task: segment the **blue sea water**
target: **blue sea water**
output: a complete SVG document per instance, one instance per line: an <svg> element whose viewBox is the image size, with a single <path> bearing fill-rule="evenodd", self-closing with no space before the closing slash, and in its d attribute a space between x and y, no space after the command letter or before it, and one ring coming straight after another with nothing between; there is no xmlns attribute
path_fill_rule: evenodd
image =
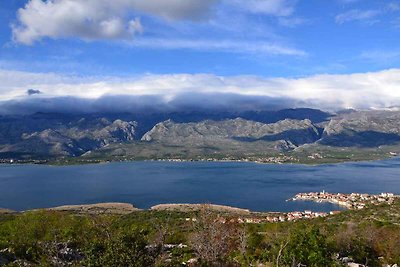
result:
<svg viewBox="0 0 400 267"><path fill-rule="evenodd" d="M323 191L349 193L354 192L371 193L392 192L400 195L400 159L380 161L312 166L296 165L267 165L251 163L225 162L130 162L58 167L41 165L0 165L0 207L18 210L51 207L70 204L87 204L103 202L120 202L131 203L139 208L148 208L154 205L164 203L208 203L226 205L250 209L256 211L301 211L307 209L315 211L327 211L341 209L337 206L326 203L322 204L310 202L285 202L299 192Z"/></svg>

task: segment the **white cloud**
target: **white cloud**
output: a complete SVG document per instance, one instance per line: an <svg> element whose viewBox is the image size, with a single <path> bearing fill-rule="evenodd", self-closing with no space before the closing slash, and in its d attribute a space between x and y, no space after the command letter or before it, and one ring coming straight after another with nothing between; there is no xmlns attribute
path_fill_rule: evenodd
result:
<svg viewBox="0 0 400 267"><path fill-rule="evenodd" d="M400 51L392 50L374 50L370 51L365 51L361 53L360 58L367 61L377 64L387 64L391 63L396 62L400 59Z"/></svg>
<svg viewBox="0 0 400 267"><path fill-rule="evenodd" d="M357 21L369 24L373 24L380 21L379 18L389 14L394 13L400 10L400 1L396 0L398 1L393 1L388 3L384 3L380 8L374 9L365 10L353 9L343 13L337 15L335 18L336 23L341 24L354 21ZM345 2L349 3L353 2L357 2L359 0L340 0L341 2Z"/></svg>
<svg viewBox="0 0 400 267"><path fill-rule="evenodd" d="M18 23L12 26L14 41L24 44L31 44L46 37L55 39L59 38L76 37L86 40L107 39L128 39L138 33L142 32L143 28L138 18L132 17L132 13L140 14L144 13L152 15L159 16L169 19L182 19L197 20L207 15L211 7L218 0L111 0L48 0L44 1L40 0L30 0L25 6L17 11Z"/></svg>
<svg viewBox="0 0 400 267"><path fill-rule="evenodd" d="M395 27L393 28L400 29L400 17L398 17L394 19L391 21L391 24Z"/></svg>
<svg viewBox="0 0 400 267"><path fill-rule="evenodd" d="M388 4L387 7L388 11L395 12L400 10L400 2L392 2Z"/></svg>
<svg viewBox="0 0 400 267"><path fill-rule="evenodd" d="M379 21L377 17L390 13L396 12L400 10L400 2L396 1L398 2L393 1L393 2L388 3L380 8L381 9L373 9L365 10L353 9L343 13L337 15L335 18L336 23L342 24L347 22L356 21L364 22L370 24L372 24ZM341 0L343 3L343 1L352 2L352 0Z"/></svg>
<svg viewBox="0 0 400 267"><path fill-rule="evenodd" d="M251 42L251 41L218 40L203 40L195 39L197 40L179 39L137 39L133 42L129 44L136 47L142 47L164 49L180 49L203 50L208 50L241 53L250 53L266 55L275 55L298 56L300 57L307 56L306 52L298 49L289 47L282 45L269 42L255 41Z"/></svg>
<svg viewBox="0 0 400 267"><path fill-rule="evenodd" d="M17 22L12 25L13 40L18 43L29 45L46 38L58 39L63 38L77 38L85 40L116 40L131 39L136 34L142 33L144 28L139 18L147 15L160 17L170 21L179 20L199 21L210 18L210 14L217 14L221 11L232 11L238 14L252 13L281 18L286 18L282 24L297 25L301 23L300 19L288 20L294 12L297 0L175 0L47 0L28 0L27 4L17 12Z"/></svg>
<svg viewBox="0 0 400 267"><path fill-rule="evenodd" d="M281 17L289 16L293 14L297 0L244 0L246 1L240 0L226 0L227 3L231 5L237 6L243 9L253 13L260 14L269 15Z"/></svg>
<svg viewBox="0 0 400 267"><path fill-rule="evenodd" d="M360 21L370 23L376 22L375 18L382 14L383 13L379 10L362 10L354 9L337 15L335 18L336 23L341 24L348 22L356 21Z"/></svg>
<svg viewBox="0 0 400 267"><path fill-rule="evenodd" d="M22 99L26 98L26 90L31 88L42 91L41 95L30 97L43 97L47 98L68 96L84 98L95 99L108 95L129 95L133 96L154 95L162 95L166 101L171 101L178 95L195 93L199 94L216 93L223 93L291 99L306 103L314 107L325 109L386 107L400 105L400 68L377 72L342 75L318 75L296 79L284 78L266 78L254 76L239 76L225 77L207 74L146 75L133 78L107 78L95 77L87 78L60 76L55 74L35 74L23 72L7 71L0 71L0 100L4 101Z"/></svg>
<svg viewBox="0 0 400 267"><path fill-rule="evenodd" d="M286 27L293 28L298 27L296 26L302 25L309 22L309 20L302 18L296 17L292 17L288 18L286 17L282 17L278 19L279 24Z"/></svg>
<svg viewBox="0 0 400 267"><path fill-rule="evenodd" d="M339 2L347 4L355 3L361 1L359 0L339 0Z"/></svg>
<svg viewBox="0 0 400 267"><path fill-rule="evenodd" d="M218 0L144 0L116 0L118 1L112 0L114 1L105 1L112 3L111 5L115 6L119 1L123 5L133 10L138 10L138 11L174 20L177 19L197 20L201 19L206 18L209 13L212 6L218 2Z"/></svg>

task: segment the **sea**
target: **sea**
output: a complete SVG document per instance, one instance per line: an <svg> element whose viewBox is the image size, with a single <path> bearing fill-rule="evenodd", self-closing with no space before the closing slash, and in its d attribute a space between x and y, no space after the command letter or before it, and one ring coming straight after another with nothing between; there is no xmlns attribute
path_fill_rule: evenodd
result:
<svg viewBox="0 0 400 267"><path fill-rule="evenodd" d="M261 164L242 162L155 162L151 161L135 162L121 162L87 165L59 166L35 165L0 165L0 207L19 211L40 208L54 207L64 205L87 204L110 202L130 203L139 208L146 209L158 204L185 203L193 204L202 203L226 205L255 211L272 212L282 212L312 210L325 212L343 209L333 204L299 201L285 201L300 192L317 192L350 193L354 192L376 194L384 192L400 193L400 158L369 162L330 164L313 166L290 164Z"/></svg>

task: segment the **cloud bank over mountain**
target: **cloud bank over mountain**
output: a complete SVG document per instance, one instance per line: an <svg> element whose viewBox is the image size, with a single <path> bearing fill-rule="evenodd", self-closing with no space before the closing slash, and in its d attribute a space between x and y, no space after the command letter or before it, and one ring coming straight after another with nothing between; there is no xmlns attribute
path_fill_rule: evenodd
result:
<svg viewBox="0 0 400 267"><path fill-rule="evenodd" d="M0 70L0 113L29 113L38 111L89 112L108 111L129 111L196 110L200 109L219 110L227 110L231 109L246 110L274 109L288 107L312 107L327 110L336 110L346 108L382 108L400 105L400 68L382 71L358 74L340 75L331 75L327 74L298 78L269 78L254 76L218 76L211 74L177 74L159 75L151 74L134 77L92 77L64 76L50 73L44 74ZM27 90L32 88L41 94L27 94Z"/></svg>
<svg viewBox="0 0 400 267"><path fill-rule="evenodd" d="M52 113L65 113L69 114L78 113L147 113L194 112L237 112L248 111L271 110L277 110L296 106L298 101L294 99L279 98L260 96L245 96L236 94L202 93L192 93L188 94L179 94L168 100L164 95L145 95L141 96L123 95L104 96L93 99L74 97L56 97L52 98L34 97L0 102L0 114L6 115L21 114L32 114L37 112Z"/></svg>

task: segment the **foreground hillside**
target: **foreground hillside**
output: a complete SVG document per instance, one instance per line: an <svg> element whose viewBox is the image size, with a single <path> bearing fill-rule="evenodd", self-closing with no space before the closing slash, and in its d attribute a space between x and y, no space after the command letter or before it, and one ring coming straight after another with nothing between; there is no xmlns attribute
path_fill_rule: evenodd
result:
<svg viewBox="0 0 400 267"><path fill-rule="evenodd" d="M308 109L295 109L276 112L261 112L213 115L205 113L187 114L95 114L87 115L38 114L27 116L12 116L0 117L0 158L3 162L56 159L61 162L92 162L110 160L175 159L194 160L248 160L260 162L282 162L318 163L380 159L395 156L400 153L400 111L350 111L337 114L329 114L321 111Z"/></svg>
<svg viewBox="0 0 400 267"><path fill-rule="evenodd" d="M182 212L159 208L151 211L139 211L133 210L127 214L125 208L122 216L115 213L103 214L98 208L96 213L65 207L57 211L37 211L20 214L0 214L0 265L8 264L12 266L347 266L350 261L368 266L391 266L400 263L400 201L394 204L370 207L360 211L348 211L322 218L294 222L274 223L238 223L237 218L244 218L248 216L267 216L260 213L254 214L246 212L227 209L216 209L206 205L194 210Z"/></svg>

